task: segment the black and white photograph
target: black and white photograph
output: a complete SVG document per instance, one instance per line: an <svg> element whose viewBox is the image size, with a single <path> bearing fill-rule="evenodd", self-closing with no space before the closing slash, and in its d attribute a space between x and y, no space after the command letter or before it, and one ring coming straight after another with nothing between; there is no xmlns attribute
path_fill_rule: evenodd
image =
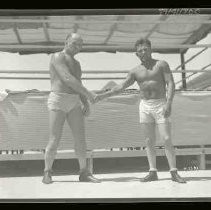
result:
<svg viewBox="0 0 211 210"><path fill-rule="evenodd" d="M133 201L193 201L211 198L211 10L198 8L159 8L155 9L94 9L14 10L0 10L0 201L19 200L38 200L46 199L50 202L57 200L98 202L99 200L119 202Z"/></svg>

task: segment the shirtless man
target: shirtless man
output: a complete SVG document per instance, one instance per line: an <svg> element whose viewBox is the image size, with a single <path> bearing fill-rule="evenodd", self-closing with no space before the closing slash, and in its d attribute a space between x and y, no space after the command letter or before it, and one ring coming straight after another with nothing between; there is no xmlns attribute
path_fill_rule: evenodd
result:
<svg viewBox="0 0 211 210"><path fill-rule="evenodd" d="M141 61L141 64L136 67L129 72L125 81L120 84L116 86L110 91L100 94L96 97L95 102L114 95L118 94L125 89L130 86L136 81L140 88L140 93L141 99L139 108L140 120L141 126L142 126L146 141L146 148L149 165L149 174L140 181L145 182L158 180L156 164L156 155L155 146L156 142L155 129L156 124L157 124L162 141L163 140L165 147L165 151L168 161L170 169L172 180L181 183L185 183L185 180L178 175L176 165L175 151L171 141L171 125L170 121L171 109L175 88L173 77L167 62L153 59L151 55L151 43L148 39L140 38L135 44L136 54Z"/></svg>
<svg viewBox="0 0 211 210"><path fill-rule="evenodd" d="M81 50L83 42L82 38L77 33L72 33L67 36L64 49L60 52L53 54L51 58L50 65L51 93L49 94L48 103L50 126L49 142L46 149L45 158L45 163L44 176L42 182L46 184L52 183L52 167L62 134L63 125L66 119L70 127L74 138L75 148L75 152L79 162L80 172L79 181L86 182L101 182L95 178L87 168L86 163L86 150L85 131L84 116L88 116L90 111L88 99L92 104L96 95L86 89L81 82L81 69L80 64L74 57Z"/></svg>

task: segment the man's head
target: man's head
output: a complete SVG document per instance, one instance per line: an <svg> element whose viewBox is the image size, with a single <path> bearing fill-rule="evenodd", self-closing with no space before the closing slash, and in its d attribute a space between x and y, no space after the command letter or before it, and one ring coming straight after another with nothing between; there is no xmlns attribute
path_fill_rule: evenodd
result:
<svg viewBox="0 0 211 210"><path fill-rule="evenodd" d="M70 33L72 34L68 34L65 41L65 49L68 53L72 54L76 54L81 51L83 43L83 39L82 38L79 34L75 33Z"/></svg>
<svg viewBox="0 0 211 210"><path fill-rule="evenodd" d="M151 58L151 54L152 52L151 47L151 43L148 39L144 38L141 38L137 40L135 44L136 55L137 55L142 62L144 62L149 59Z"/></svg>

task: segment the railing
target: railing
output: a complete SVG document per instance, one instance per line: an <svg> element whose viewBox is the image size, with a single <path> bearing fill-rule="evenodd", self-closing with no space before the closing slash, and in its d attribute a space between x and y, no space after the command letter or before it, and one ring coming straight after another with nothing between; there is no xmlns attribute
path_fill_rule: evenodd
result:
<svg viewBox="0 0 211 210"><path fill-rule="evenodd" d="M49 75L49 71L43 70L44 71L32 70L33 71L27 70L26 71L20 70L0 70L0 79L42 79L40 80L44 79L48 80L50 77L47 75ZM96 71L90 70L86 71L83 71L83 75L88 75L93 74L97 75L102 74L126 74L130 71L128 70L119 70L121 71L115 70L98 70ZM178 74L179 73L201 73L205 72L207 73L211 73L211 69L209 70L195 70L191 69L193 70L173 70L170 72ZM104 77L82 77L82 79L87 80L104 79L102 80L113 79L124 79L127 77L106 77L102 76ZM18 76L6 76L1 76L1 74L18 74ZM19 75L23 74L26 75L26 74L33 75L33 77L25 76L19 76ZM41 75L46 75L49 77L38 76L34 77L36 74Z"/></svg>
<svg viewBox="0 0 211 210"><path fill-rule="evenodd" d="M192 87L193 83L191 81L193 75L200 73L206 73L207 74L211 73L211 69L207 69L211 64L206 65L206 66L199 70L194 69L188 70L184 70L178 69L172 70L170 71L174 74L181 74L181 79L177 78L177 80L175 80L176 90L189 90L187 91L194 90L198 90L196 91L205 90L209 86L208 81L211 76L209 77L201 78L198 82L202 83L202 79L206 84L204 85L203 83L202 88L199 84L200 87L196 89L196 88ZM51 79L50 78L49 71L45 70L0 70L0 80L38 80L42 81ZM92 81L101 80L124 80L126 77L129 70L95 70L86 70L88 71L83 71L82 81L83 80L94 80ZM187 81L187 85L183 86L184 82L186 83ZM205 81L206 79L207 81L206 83ZM189 79L189 81L186 80ZM194 79L197 77L193 78Z"/></svg>
<svg viewBox="0 0 211 210"><path fill-rule="evenodd" d="M48 80L50 79L49 75L49 71L45 70L42 71L40 70L0 70L0 80L3 79L9 79L34 80ZM92 70L87 70L89 71L83 71L83 75L82 80L121 80L125 79L127 74L129 70L97 70L96 71ZM210 64L200 70L193 69L189 70L180 70L176 69L171 71L174 74L179 74L186 73L186 74L190 73L190 74L175 83L177 85L183 81L185 78L185 80L198 73L211 73L211 69L204 69L210 66L211 64Z"/></svg>

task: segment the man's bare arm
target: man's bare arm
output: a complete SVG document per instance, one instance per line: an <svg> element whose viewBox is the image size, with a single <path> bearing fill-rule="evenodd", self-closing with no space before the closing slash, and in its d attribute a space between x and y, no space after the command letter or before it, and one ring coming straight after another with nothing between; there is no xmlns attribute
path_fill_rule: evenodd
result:
<svg viewBox="0 0 211 210"><path fill-rule="evenodd" d="M87 99L88 98L83 95L84 94L79 94L81 101L83 104L84 105L89 105L89 103ZM80 74L80 78L79 82L83 85L81 80L81 76Z"/></svg>
<svg viewBox="0 0 211 210"><path fill-rule="evenodd" d="M167 62L164 61L162 62L163 70L164 79L167 85L167 105L170 105L171 106L174 96L175 90L175 85L172 73Z"/></svg>
<svg viewBox="0 0 211 210"><path fill-rule="evenodd" d="M82 85L82 83L71 74L69 72L69 68L66 64L64 55L57 55L59 56L54 56L54 57L53 61L52 61L56 71L61 80L68 86L70 87L80 94L81 94L86 97L89 98L90 94L88 90Z"/></svg>
<svg viewBox="0 0 211 210"><path fill-rule="evenodd" d="M135 77L133 73L134 72L129 72L125 80L121 83L112 88L110 91L100 94L101 97L103 98L110 97L116 95L120 93L125 89L130 86L135 82Z"/></svg>
<svg viewBox="0 0 211 210"><path fill-rule="evenodd" d="M81 101L84 105L88 104L87 96L86 98L84 95L80 94L80 97Z"/></svg>

